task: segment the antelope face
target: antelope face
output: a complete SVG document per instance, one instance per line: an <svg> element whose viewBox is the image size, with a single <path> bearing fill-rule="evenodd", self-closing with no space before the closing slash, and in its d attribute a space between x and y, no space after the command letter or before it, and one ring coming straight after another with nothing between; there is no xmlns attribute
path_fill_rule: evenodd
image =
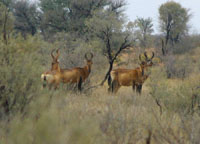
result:
<svg viewBox="0 0 200 144"><path fill-rule="evenodd" d="M89 66L90 68L93 63L92 61L93 55L92 53L86 53L85 56L86 61L88 66ZM90 54L90 58L89 59L88 54Z"/></svg>
<svg viewBox="0 0 200 144"><path fill-rule="evenodd" d="M153 64L152 59L147 62L147 66L153 66Z"/></svg>
<svg viewBox="0 0 200 144"><path fill-rule="evenodd" d="M91 66L93 64L92 60L87 60L87 65Z"/></svg>
<svg viewBox="0 0 200 144"><path fill-rule="evenodd" d="M140 66L143 67L143 68L152 66L153 64L152 60L154 56L154 52L152 52L152 54L151 58L148 58L147 54L148 53L144 52L145 59L144 62L141 58L141 54L139 57L139 59L141 62Z"/></svg>
<svg viewBox="0 0 200 144"><path fill-rule="evenodd" d="M149 66L151 65L147 62L142 62L140 65L141 69L143 69L143 70Z"/></svg>

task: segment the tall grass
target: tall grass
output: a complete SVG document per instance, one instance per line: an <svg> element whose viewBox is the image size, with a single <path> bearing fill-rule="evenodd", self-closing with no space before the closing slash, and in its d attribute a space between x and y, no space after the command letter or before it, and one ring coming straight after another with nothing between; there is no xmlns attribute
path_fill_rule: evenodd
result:
<svg viewBox="0 0 200 144"><path fill-rule="evenodd" d="M0 143L5 144L64 144L68 143L73 144L115 144L140 144L147 143L149 140L153 143L178 143L182 144L195 143L199 143L200 122L199 109L200 100L199 77L199 63L198 56L199 50L195 48L194 52L189 53L192 57L185 55L176 55L177 59L192 58L186 66L191 70L184 78L174 77L170 79L167 76L166 65L157 65L151 68L151 74L147 81L144 83L142 95L138 95L133 92L131 87L126 88L122 87L117 94L108 94L106 85L101 87L80 93L67 89L67 85L61 85L57 91L45 89L41 89L40 74L50 68L50 51L57 46L57 43L50 44L43 42L39 37L32 37L25 40L19 37L18 39L14 39L7 45L1 44L1 49L0 57L3 61L0 62L1 68L0 83L0 87L5 86L1 89L0 98L0 118ZM96 54L91 74L89 78L89 82L84 85L84 89L96 84L102 79L106 71L107 66L103 56ZM78 52L85 53L89 49L76 49L74 55L78 54ZM62 63L67 63L61 55ZM83 60L81 64L77 62L77 65L84 66ZM181 61L176 64L179 65Z"/></svg>

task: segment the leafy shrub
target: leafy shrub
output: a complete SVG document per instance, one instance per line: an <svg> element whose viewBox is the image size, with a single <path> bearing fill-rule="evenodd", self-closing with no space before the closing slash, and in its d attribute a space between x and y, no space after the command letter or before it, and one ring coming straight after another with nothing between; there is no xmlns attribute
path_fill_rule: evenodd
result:
<svg viewBox="0 0 200 144"><path fill-rule="evenodd" d="M174 55L170 55L165 58L165 63L167 75L168 78L184 78L189 76L189 75L192 71L193 66L192 65L192 61L190 57L188 56L181 57L177 58L178 57Z"/></svg>
<svg viewBox="0 0 200 144"><path fill-rule="evenodd" d="M181 115L184 114L188 114L190 111L192 106L192 102L194 95L198 95L196 97L197 100L199 97L200 92L198 88L198 83L199 75L195 75L191 77L191 76L184 80L176 79L167 79L167 74L165 70L165 68L154 68L150 77L148 81L148 84L151 88L150 92L154 99L160 101L160 102L164 109L168 111L172 111Z"/></svg>
<svg viewBox="0 0 200 144"><path fill-rule="evenodd" d="M11 39L8 45L6 45L1 41L0 57L1 61L0 63L1 67L0 72L1 73L0 78L0 86L4 88L0 94L1 104L0 102L1 112L1 117L4 112L8 114L20 111L22 112L28 103L35 97L39 94L41 86L40 83L40 76L43 71L44 67L43 68L42 63L44 57L40 53L44 44L39 39L39 37L30 37L25 40L19 36L15 39Z"/></svg>
<svg viewBox="0 0 200 144"><path fill-rule="evenodd" d="M200 45L199 41L200 37L199 35L191 35L187 36L183 37L183 38L179 43L175 44L172 50L174 54L183 54L189 52L199 46L200 46Z"/></svg>

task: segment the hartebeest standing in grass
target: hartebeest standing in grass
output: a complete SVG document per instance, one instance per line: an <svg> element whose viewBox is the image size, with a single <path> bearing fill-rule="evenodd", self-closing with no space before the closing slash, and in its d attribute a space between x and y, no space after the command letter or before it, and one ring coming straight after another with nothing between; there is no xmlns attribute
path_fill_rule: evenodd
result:
<svg viewBox="0 0 200 144"><path fill-rule="evenodd" d="M52 59L51 69L43 73L42 72L41 78L43 82L43 87L47 87L45 86L48 85L50 90L53 85L55 89L57 88L61 80L61 69L59 63L58 58L60 54L59 49L57 49L56 53L58 54L55 56L54 57L53 52L56 50L52 50L51 54L53 61Z"/></svg>
<svg viewBox="0 0 200 144"><path fill-rule="evenodd" d="M85 57L87 64L83 67L77 67L70 69L61 69L59 63L58 58L60 54L58 49L57 51L57 55L55 57L53 54L53 50L51 54L51 55L53 59L52 66L51 70L44 73L43 73L41 77L43 81L46 81L49 85L51 89L52 84L53 85L55 89L59 86L60 82L67 83L69 83L74 84L74 83L78 85L78 89L80 92L82 88L81 87L82 83L87 79L91 71L92 61L93 55L94 54L90 53L90 58L88 58L88 54L86 52Z"/></svg>
<svg viewBox="0 0 200 144"><path fill-rule="evenodd" d="M88 58L88 53L85 54L86 63L87 63L84 67L80 68L82 67L77 67L70 69L66 70L62 70L61 68L62 78L63 83L75 83L78 85L78 89L80 92L82 88L81 87L82 83L85 82L85 81L88 77L91 71L91 67L93 63L92 61L93 55L94 54L90 53L90 58Z"/></svg>
<svg viewBox="0 0 200 144"><path fill-rule="evenodd" d="M132 87L134 91L136 87L136 92L141 93L142 87L142 85L144 82L148 77L148 75L145 75L145 70L149 67L153 65L152 60L154 56L154 54L152 51L152 57L150 58L148 58L146 52L144 53L145 59L145 61L142 61L141 57L141 53L139 57L139 58L141 62L140 67L139 67L135 69L116 69L111 71L111 77L112 81L110 87L109 86L109 91L111 91L115 93L118 91L121 86L132 86Z"/></svg>

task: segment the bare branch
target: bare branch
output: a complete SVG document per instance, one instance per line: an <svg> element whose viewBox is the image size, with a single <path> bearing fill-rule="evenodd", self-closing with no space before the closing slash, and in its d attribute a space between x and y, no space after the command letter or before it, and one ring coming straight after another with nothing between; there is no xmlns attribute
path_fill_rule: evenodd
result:
<svg viewBox="0 0 200 144"><path fill-rule="evenodd" d="M108 78L108 85L110 82L109 83L110 72L111 72L113 68L113 64L116 59L121 52L123 50L131 46L131 43L128 42L128 39L129 35L126 35L124 39L124 41L121 45L119 49L116 53L114 57L113 58L111 54L110 43L107 43L109 47L107 47L107 51L109 56L109 60L110 66L108 72L107 72L105 77L103 81L101 83L102 86Z"/></svg>
<svg viewBox="0 0 200 144"><path fill-rule="evenodd" d="M116 53L112 60L114 62L119 54L121 53L121 51L131 46L131 45L132 44L128 43L128 39L129 35L126 35L126 36L123 43L122 44L119 49Z"/></svg>

